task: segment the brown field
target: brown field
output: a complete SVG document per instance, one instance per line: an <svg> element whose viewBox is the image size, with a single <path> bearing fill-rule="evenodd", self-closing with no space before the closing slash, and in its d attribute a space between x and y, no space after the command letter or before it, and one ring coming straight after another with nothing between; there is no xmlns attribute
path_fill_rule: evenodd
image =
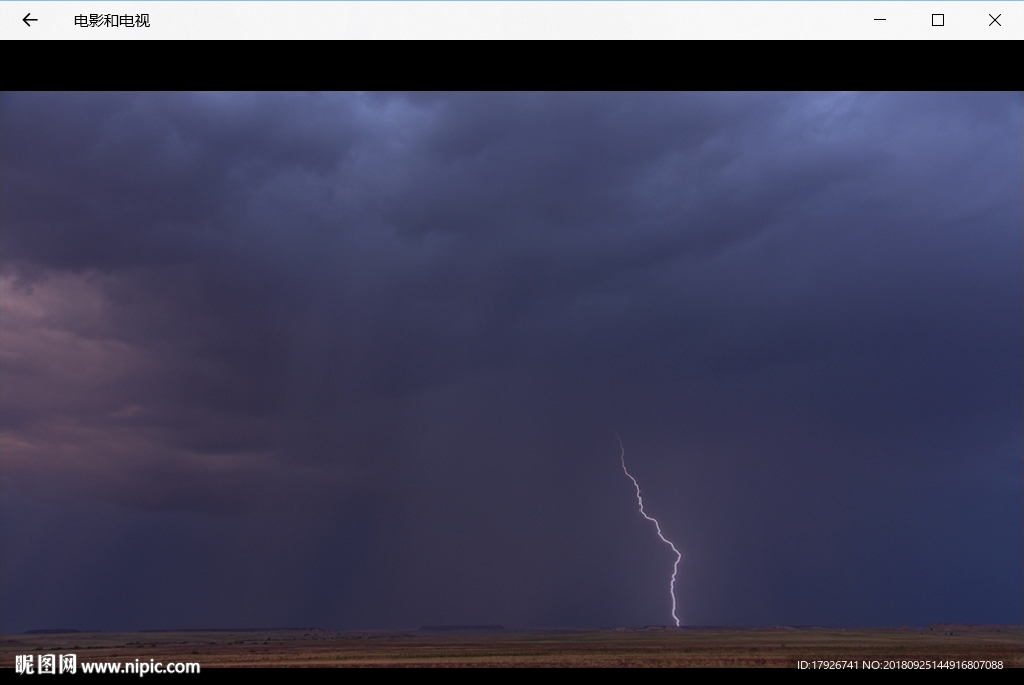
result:
<svg viewBox="0 0 1024 685"><path fill-rule="evenodd" d="M1024 627L947 625L924 628L829 629L823 628L670 628L587 630L424 630L394 631L262 630L236 631L171 631L124 633L97 633L83 632L7 635L0 637L0 667L12 668L16 654L76 653L79 661L198 661L203 669L218 667L744 667L794 667L799 660L879 660L1001 660L1006 668L1024 666Z"/></svg>

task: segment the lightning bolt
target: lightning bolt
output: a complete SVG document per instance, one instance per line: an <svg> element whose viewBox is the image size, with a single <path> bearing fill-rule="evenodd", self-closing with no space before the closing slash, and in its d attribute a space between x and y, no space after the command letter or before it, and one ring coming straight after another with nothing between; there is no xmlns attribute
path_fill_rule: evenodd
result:
<svg viewBox="0 0 1024 685"><path fill-rule="evenodd" d="M657 534L661 541L668 545L676 555L676 559L673 566L673 570L670 583L670 592L672 600L672 616L675 622L676 627L680 627L680 620L676 614L677 608L677 604L675 590L678 568L682 556L673 543L664 537L658 521L645 512L639 484L635 478L630 474L626 468L624 457L624 447L620 438L617 433L616 436L620 444L621 453L620 457L624 473L631 480L635 487L640 513L646 519L654 523Z"/></svg>

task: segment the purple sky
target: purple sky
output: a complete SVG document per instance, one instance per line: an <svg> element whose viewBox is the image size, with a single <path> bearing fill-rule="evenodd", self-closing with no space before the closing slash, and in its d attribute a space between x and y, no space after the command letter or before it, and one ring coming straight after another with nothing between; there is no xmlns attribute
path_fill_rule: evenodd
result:
<svg viewBox="0 0 1024 685"><path fill-rule="evenodd" d="M284 627L366 628L453 624L524 626L626 626L671 623L668 581L674 557L638 512L632 486L620 469L617 431L651 513L680 550L679 612L684 624L833 626L1022 621L1022 99L1020 94L812 94L116 95L7 93L0 109L0 630Z"/></svg>

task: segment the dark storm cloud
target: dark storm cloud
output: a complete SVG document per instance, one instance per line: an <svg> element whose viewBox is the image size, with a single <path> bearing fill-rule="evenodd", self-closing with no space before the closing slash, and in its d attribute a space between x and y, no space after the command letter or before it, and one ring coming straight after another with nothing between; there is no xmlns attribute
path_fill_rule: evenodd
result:
<svg viewBox="0 0 1024 685"><path fill-rule="evenodd" d="M869 623L1017 619L1002 607L1019 606L1021 187L1020 97L1001 94L735 94L175 95L5 94L0 112L0 252L2 269L4 518L4 630L76 621L100 627L218 624L414 625L420 623L601 624L663 621L666 562L637 517L616 466L615 429L622 434L636 473L685 553L681 604L690 622ZM92 516L103 530L82 572L61 575L64 593L85 593L72 609L32 612L31 603L62 558L30 540L68 536L66 522ZM108 581L131 589L135 609L101 608ZM216 589L233 576L243 581L224 597ZM104 553L141 544L135 558Z"/></svg>

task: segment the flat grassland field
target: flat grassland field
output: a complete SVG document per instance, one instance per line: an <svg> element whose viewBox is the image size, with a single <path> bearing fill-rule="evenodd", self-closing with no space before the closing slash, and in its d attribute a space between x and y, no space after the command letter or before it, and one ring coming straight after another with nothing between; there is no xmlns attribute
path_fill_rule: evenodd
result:
<svg viewBox="0 0 1024 685"><path fill-rule="evenodd" d="M18 654L76 653L79 662L121 661L198 662L203 669L222 667L656 667L795 667L799 662L832 661L878 662L911 660L942 661L1002 661L1002 668L1024 667L1024 627L947 625L924 628L829 629L825 628L661 628L598 630L484 630L464 629L388 631L268 630L222 631L162 631L127 633L43 632L0 636L0 667L11 669Z"/></svg>

